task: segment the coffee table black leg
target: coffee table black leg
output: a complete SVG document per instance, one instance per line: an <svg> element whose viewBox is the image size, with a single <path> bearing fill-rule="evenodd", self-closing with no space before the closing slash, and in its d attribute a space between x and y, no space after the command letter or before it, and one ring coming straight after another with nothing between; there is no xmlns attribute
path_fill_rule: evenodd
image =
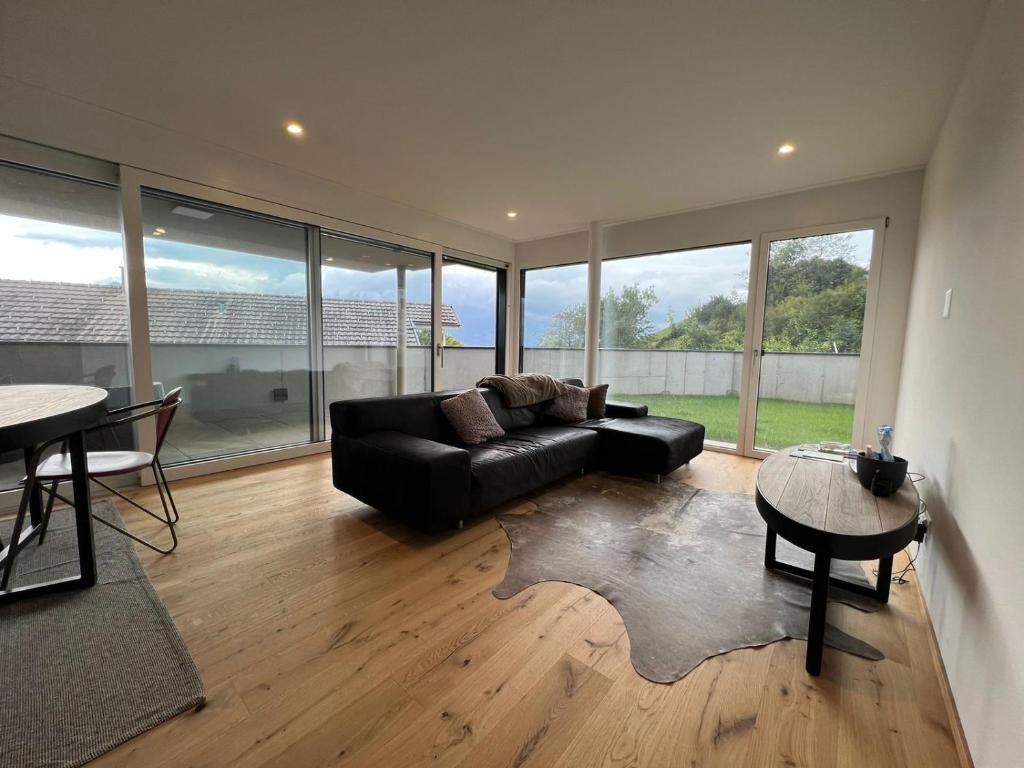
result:
<svg viewBox="0 0 1024 768"><path fill-rule="evenodd" d="M883 603L887 603L889 598L891 582L893 562L893 556L888 556L879 560L876 589L876 596L879 602Z"/></svg>
<svg viewBox="0 0 1024 768"><path fill-rule="evenodd" d="M72 474L72 483L74 495L76 528L80 565L80 587L90 587L96 583L96 566L93 533L90 488L87 471L86 451L84 433L80 432L68 437Z"/></svg>
<svg viewBox="0 0 1024 768"><path fill-rule="evenodd" d="M831 559L828 554L816 553L815 558L807 647L806 664L806 671L813 676L818 676L821 670L828 597L830 565Z"/></svg>
<svg viewBox="0 0 1024 768"><path fill-rule="evenodd" d="M777 564L776 559L776 547L777 535L775 531L770 528L767 529L764 563L765 568L771 570L775 568Z"/></svg>
<svg viewBox="0 0 1024 768"><path fill-rule="evenodd" d="M32 527L41 524L42 514L42 500L40 487L34 483L30 489L26 489L26 492L30 494L29 499L29 514ZM35 469L33 465L35 457L35 447L26 447L24 450L24 460L26 472L26 476L33 476Z"/></svg>

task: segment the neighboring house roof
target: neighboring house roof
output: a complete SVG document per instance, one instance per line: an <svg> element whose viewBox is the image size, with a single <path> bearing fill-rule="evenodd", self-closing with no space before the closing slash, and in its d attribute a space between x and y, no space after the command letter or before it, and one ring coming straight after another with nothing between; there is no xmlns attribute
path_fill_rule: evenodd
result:
<svg viewBox="0 0 1024 768"><path fill-rule="evenodd" d="M307 341L307 315L305 297L151 288L147 290L152 344L302 345ZM51 282L0 280L0 342L128 343L126 297L121 287ZM324 344L328 346L394 346L397 342L397 304L384 301L323 299ZM420 345L414 329L431 324L431 304L407 303L408 346ZM446 304L442 306L442 324L447 327L462 326L454 307Z"/></svg>

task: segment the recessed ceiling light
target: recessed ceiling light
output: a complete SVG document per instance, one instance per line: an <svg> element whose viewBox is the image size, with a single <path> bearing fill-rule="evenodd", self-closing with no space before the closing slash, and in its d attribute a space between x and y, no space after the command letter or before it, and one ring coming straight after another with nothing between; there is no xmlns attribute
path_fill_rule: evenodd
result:
<svg viewBox="0 0 1024 768"><path fill-rule="evenodd" d="M790 143L783 143L778 149L778 155L787 155L792 154L795 150L795 146Z"/></svg>
<svg viewBox="0 0 1024 768"><path fill-rule="evenodd" d="M165 234L166 230L162 227L156 227L153 232L154 237L155 236L161 236Z"/></svg>
<svg viewBox="0 0 1024 768"><path fill-rule="evenodd" d="M507 212L507 216L509 219L513 219L517 218L517 212L513 210L514 211L509 211Z"/></svg>
<svg viewBox="0 0 1024 768"><path fill-rule="evenodd" d="M286 131L291 135L296 137L304 135L304 127L300 123L292 121L287 123L285 127Z"/></svg>

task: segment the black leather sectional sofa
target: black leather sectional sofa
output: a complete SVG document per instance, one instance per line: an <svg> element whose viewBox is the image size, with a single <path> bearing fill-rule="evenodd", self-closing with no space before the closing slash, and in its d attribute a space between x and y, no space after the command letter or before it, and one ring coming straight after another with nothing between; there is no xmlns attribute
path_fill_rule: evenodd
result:
<svg viewBox="0 0 1024 768"><path fill-rule="evenodd" d="M543 415L543 405L508 409L496 391L484 388L480 390L506 435L473 447L460 444L438 404L458 391L341 401L330 404L334 486L383 512L396 516L420 530L439 530L459 525L464 519L565 476L588 469L603 469L614 473L664 475L689 462L703 450L704 426L683 420L648 416L645 405L609 402L606 417L570 425L549 423Z"/></svg>

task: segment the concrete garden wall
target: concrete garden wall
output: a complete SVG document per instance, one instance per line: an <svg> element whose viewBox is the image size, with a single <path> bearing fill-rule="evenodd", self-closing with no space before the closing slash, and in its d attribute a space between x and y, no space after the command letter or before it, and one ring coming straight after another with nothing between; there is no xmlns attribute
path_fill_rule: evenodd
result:
<svg viewBox="0 0 1024 768"><path fill-rule="evenodd" d="M178 385L186 388L186 405L196 411L280 406L273 399L274 388L288 388L288 404L309 402L308 353L304 346L153 345L153 378L166 391ZM618 349L601 351L601 381L610 384L611 391L625 395L659 394L737 396L741 387L742 361L741 353ZM105 386L127 386L129 373L126 345L24 344L0 344L0 373L5 383L45 382L92 383L95 373L107 366L112 380ZM859 355L768 353L762 360L761 397L803 402L853 404ZM395 349L382 347L326 347L325 352L326 401L395 394ZM444 388L467 388L494 369L495 348L450 348L445 349ZM523 371L545 372L558 377L583 377L583 349L527 348L524 352ZM428 391L431 384L431 348L411 347L406 354L406 392Z"/></svg>
<svg viewBox="0 0 1024 768"><path fill-rule="evenodd" d="M612 392L625 395L658 394L738 396L742 377L742 354L737 352L707 352L667 350L610 349L600 352L600 381L609 384ZM860 356L810 353L767 353L762 360L760 395L765 398L815 403L853 404ZM583 350L529 348L524 351L523 370L543 372L560 377L581 377L583 368Z"/></svg>

